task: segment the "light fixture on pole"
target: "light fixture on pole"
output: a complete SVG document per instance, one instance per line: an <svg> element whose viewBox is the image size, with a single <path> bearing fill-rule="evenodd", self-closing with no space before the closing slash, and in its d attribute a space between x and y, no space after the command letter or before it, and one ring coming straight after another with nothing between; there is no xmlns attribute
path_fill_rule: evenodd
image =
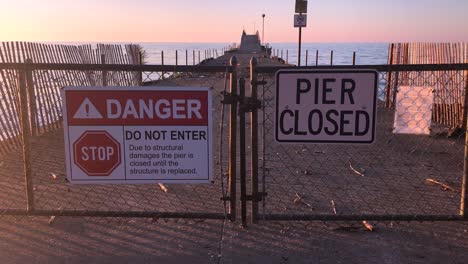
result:
<svg viewBox="0 0 468 264"><path fill-rule="evenodd" d="M264 38L264 24L265 14L262 14L262 44L265 45Z"/></svg>

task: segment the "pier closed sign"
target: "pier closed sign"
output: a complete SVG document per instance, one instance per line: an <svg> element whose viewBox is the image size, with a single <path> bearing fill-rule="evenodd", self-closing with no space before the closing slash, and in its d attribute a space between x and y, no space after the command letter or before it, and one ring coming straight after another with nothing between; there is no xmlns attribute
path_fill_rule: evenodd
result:
<svg viewBox="0 0 468 264"><path fill-rule="evenodd" d="M277 142L304 143L372 143L375 139L377 87L378 72L370 70L282 70L277 72L276 79L276 109L275 136Z"/></svg>
<svg viewBox="0 0 468 264"><path fill-rule="evenodd" d="M67 170L67 177L70 183L129 183L209 183L212 179L212 134L211 89L206 87L65 87L62 91L65 143Z"/></svg>

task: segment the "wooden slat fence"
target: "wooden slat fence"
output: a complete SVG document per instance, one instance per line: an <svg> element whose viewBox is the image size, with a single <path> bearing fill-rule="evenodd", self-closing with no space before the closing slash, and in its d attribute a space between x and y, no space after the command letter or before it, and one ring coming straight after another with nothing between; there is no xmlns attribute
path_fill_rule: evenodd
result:
<svg viewBox="0 0 468 264"><path fill-rule="evenodd" d="M60 88L67 86L93 86L98 85L121 86L141 85L141 74L130 72L69 71L47 70L37 70L31 72L27 77L29 113L32 135L38 135L45 132L60 129L62 117L61 110ZM77 64L141 64L140 47L132 44L126 45L103 44L91 45L65 45L24 42L1 42L0 47L0 63L54 63ZM18 136L21 132L17 78L18 74L16 70L0 68L0 155L6 153L20 145L20 140Z"/></svg>
<svg viewBox="0 0 468 264"><path fill-rule="evenodd" d="M388 84L386 88L386 103L387 107L394 107L393 103L395 98L395 92L398 86L429 86L434 88L435 96L432 117L433 122L443 125L451 129L463 127L465 122L464 118L465 90L468 84L468 71L430 71L425 72L408 72L388 73L387 78ZM391 43L389 48L388 64L447 64L468 63L468 43Z"/></svg>

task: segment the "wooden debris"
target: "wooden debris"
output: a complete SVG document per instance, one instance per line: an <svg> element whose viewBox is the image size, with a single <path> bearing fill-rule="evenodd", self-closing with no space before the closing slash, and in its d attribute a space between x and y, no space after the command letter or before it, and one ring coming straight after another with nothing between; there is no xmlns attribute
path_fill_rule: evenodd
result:
<svg viewBox="0 0 468 264"><path fill-rule="evenodd" d="M370 223L365 220L363 220L362 223L366 229L372 232L374 229L374 228Z"/></svg>
<svg viewBox="0 0 468 264"><path fill-rule="evenodd" d="M158 183L158 184L160 188L163 192L168 193L168 189L164 184L160 183Z"/></svg>
<svg viewBox="0 0 468 264"><path fill-rule="evenodd" d="M56 218L56 216L51 216L49 219L48 224L51 225L55 222Z"/></svg>
<svg viewBox="0 0 468 264"><path fill-rule="evenodd" d="M350 159L349 162L349 167L352 171L358 175L363 177L365 176L364 173L363 174L364 170L362 169L361 169L363 172L361 172L357 170L352 166L351 161Z"/></svg>
<svg viewBox="0 0 468 264"><path fill-rule="evenodd" d="M336 207L334 201L335 200L331 200L331 203L334 214L337 215L337 212Z"/></svg>
<svg viewBox="0 0 468 264"><path fill-rule="evenodd" d="M448 185L438 181L437 180L428 178L427 180L426 178L426 182L441 186L444 190L450 190L455 192L459 192L456 189Z"/></svg>
<svg viewBox="0 0 468 264"><path fill-rule="evenodd" d="M312 204L310 204L305 201L304 200L301 196L298 195L298 193L295 193L295 199L293 200L295 204L303 204L307 206L312 209L314 208L310 205Z"/></svg>

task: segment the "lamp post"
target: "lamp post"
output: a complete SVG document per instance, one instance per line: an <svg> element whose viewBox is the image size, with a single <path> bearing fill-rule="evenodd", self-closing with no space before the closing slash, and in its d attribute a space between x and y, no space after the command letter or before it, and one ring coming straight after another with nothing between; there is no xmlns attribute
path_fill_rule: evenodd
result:
<svg viewBox="0 0 468 264"><path fill-rule="evenodd" d="M265 14L262 14L262 44L265 45L264 38L264 24Z"/></svg>

